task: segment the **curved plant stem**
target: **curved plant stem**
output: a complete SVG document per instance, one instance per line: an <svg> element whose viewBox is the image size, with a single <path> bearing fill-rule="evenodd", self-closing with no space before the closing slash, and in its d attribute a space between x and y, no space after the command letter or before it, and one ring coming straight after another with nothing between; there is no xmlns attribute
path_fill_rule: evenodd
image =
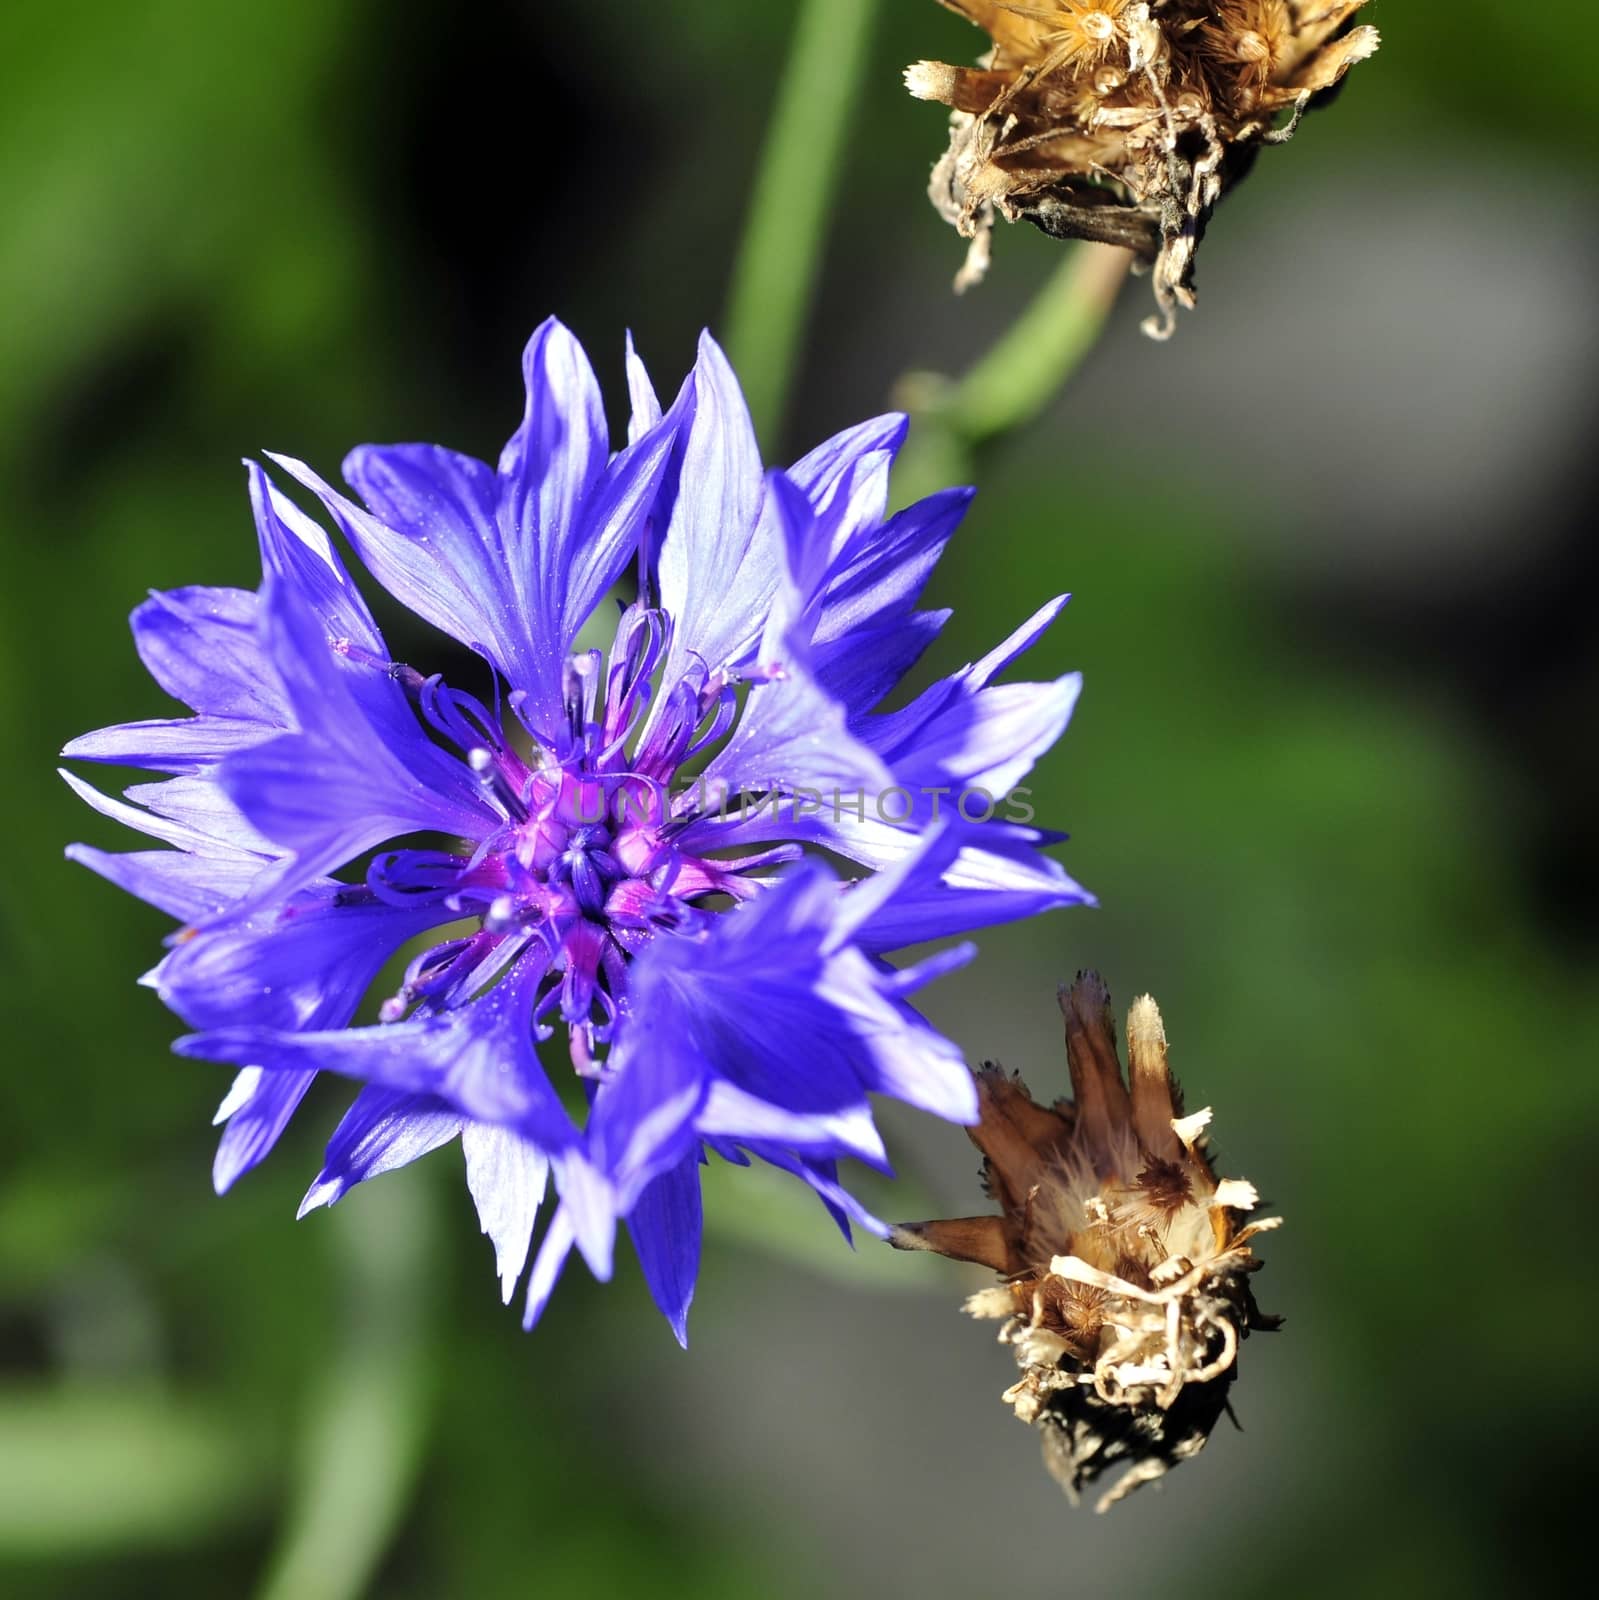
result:
<svg viewBox="0 0 1599 1600"><path fill-rule="evenodd" d="M1071 247L1067 260L1058 267L1041 292L1001 339L954 388L947 399L948 419L968 444L977 445L1022 427L1038 416L1070 377L1099 336L1135 258L1129 250L1098 244L1079 244Z"/></svg>
<svg viewBox="0 0 1599 1600"><path fill-rule="evenodd" d="M735 269L726 319L726 339L760 436L774 442L782 424L792 384L795 362L826 236L826 217L836 184L857 93L864 74L877 0L803 0L796 32L764 148Z"/></svg>
<svg viewBox="0 0 1599 1600"><path fill-rule="evenodd" d="M976 452L1031 423L1068 382L1101 333L1134 260L1130 250L1082 242L1068 247L1068 255L1025 311L965 376L954 380L935 373L910 373L896 387L896 402L913 415L916 425L896 468L895 498L902 505L951 482L971 481Z"/></svg>

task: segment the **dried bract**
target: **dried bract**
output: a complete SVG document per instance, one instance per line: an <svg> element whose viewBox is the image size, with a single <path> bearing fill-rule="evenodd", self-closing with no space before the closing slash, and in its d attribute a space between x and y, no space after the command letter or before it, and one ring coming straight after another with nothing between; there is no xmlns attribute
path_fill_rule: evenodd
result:
<svg viewBox="0 0 1599 1600"><path fill-rule="evenodd" d="M911 94L953 107L951 146L935 170L930 194L941 213L974 243L957 288L982 276L993 219L1029 220L1049 234L1127 246L1152 265L1159 313L1144 325L1156 338L1170 336L1178 307L1193 306L1194 250L1221 193L1243 177L1261 146L1286 142L1312 98L1336 86L1350 66L1378 49L1378 31L1353 24L1363 0L939 0L989 33L994 46L975 69L922 61L906 70Z"/></svg>
<svg viewBox="0 0 1599 1600"><path fill-rule="evenodd" d="M1202 1449L1227 1406L1241 1341L1251 1332L1278 1326L1255 1305L1248 1278L1260 1265L1250 1241L1281 1223L1279 1218L1246 1219L1259 1202L1251 1183L1217 1177L1204 1149L1210 1109L1185 1116L1169 1066L1160 1011L1147 995L1133 1003L1127 1023L1129 1073L1124 1081L1108 994L1097 973L1083 973L1061 997L1073 1098L1041 1107L1018 1079L989 1064L977 1075L982 1121L969 1132L984 1156L984 1185L1001 1213L900 1226L890 1242L990 1267L1005 1280L966 1301L970 1315L1003 1321L1000 1340L1012 1347L1022 1376L1003 1396L1019 1418L1040 1428L1046 1465L1075 1503L1082 1490L1118 1462L1129 1469L1097 1503L1100 1511Z"/></svg>

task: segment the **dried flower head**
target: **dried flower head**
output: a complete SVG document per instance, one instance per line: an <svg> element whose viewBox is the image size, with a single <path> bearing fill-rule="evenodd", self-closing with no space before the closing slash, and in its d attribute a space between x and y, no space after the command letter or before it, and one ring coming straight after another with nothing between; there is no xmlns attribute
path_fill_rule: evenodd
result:
<svg viewBox="0 0 1599 1600"><path fill-rule="evenodd" d="M1253 1329L1275 1329L1279 1320L1258 1311L1248 1278L1261 1264L1249 1246L1254 1237L1280 1224L1278 1217L1246 1221L1259 1199L1251 1183L1218 1178L1204 1150L1209 1108L1185 1116L1170 1070L1160 1010L1148 995L1135 1001L1127 1020L1129 1073L1124 1083L1108 993L1097 972L1060 991L1074 1099L1042 1107L1018 1079L989 1064L977 1075L982 1121L969 1132L984 1156L984 1184L1002 1214L904 1225L893 1231L892 1244L989 1266L1005 1280L966 1301L971 1316L1003 1320L1000 1340L1012 1347L1023 1377L1003 1395L1020 1419L1040 1428L1046 1465L1072 1499L1119 1460L1130 1468L1097 1503L1101 1511L1201 1449L1227 1406L1241 1340Z"/></svg>
<svg viewBox="0 0 1599 1600"><path fill-rule="evenodd" d="M1243 177L1261 146L1285 142L1313 97L1336 86L1350 66L1376 52L1378 30L1352 24L1363 0L939 0L989 33L994 47L976 70L923 60L906 69L911 94L953 107L951 144L934 173L931 194L936 207L974 244L956 287L976 281L985 269L994 216L1031 221L1049 234L1127 246L1152 265L1160 314L1144 324L1156 338L1170 336L1178 306L1192 307L1194 252L1212 209L1224 191Z"/></svg>

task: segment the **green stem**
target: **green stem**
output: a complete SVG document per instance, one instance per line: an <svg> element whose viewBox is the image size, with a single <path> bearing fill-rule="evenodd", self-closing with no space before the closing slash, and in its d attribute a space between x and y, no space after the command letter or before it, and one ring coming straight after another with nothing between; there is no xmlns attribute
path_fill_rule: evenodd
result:
<svg viewBox="0 0 1599 1600"><path fill-rule="evenodd" d="M946 419L968 445L978 445L1020 428L1038 416L1068 380L1098 338L1133 260L1130 251L1098 244L1076 244L1020 318L948 395L944 409Z"/></svg>
<svg viewBox="0 0 1599 1600"><path fill-rule="evenodd" d="M858 88L864 76L877 0L805 0L762 155L732 284L726 320L726 339L759 433L773 443L784 420L803 328L825 239L825 222L839 173Z"/></svg>
<svg viewBox="0 0 1599 1600"><path fill-rule="evenodd" d="M1076 244L1027 309L982 359L959 381L926 371L907 374L896 387L896 403L912 414L915 426L895 468L895 501L902 506L949 483L972 480L976 452L1033 421L1067 383L1100 334L1134 258L1127 250L1094 244Z"/></svg>

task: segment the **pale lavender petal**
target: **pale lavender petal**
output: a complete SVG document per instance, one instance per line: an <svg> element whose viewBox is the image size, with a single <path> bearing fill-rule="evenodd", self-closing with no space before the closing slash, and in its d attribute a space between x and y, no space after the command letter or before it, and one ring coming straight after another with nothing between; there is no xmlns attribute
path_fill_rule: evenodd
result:
<svg viewBox="0 0 1599 1600"><path fill-rule="evenodd" d="M199 774L231 754L257 745L278 731L261 723L219 717L199 716L185 719L155 720L113 726L80 736L67 744L60 753L66 758L124 765L179 774Z"/></svg>
<svg viewBox="0 0 1599 1600"><path fill-rule="evenodd" d="M529 1279L523 1322L524 1329L529 1331L536 1325L552 1294L574 1244L574 1230L566 1206L557 1207L544 1236Z"/></svg>
<svg viewBox="0 0 1599 1600"><path fill-rule="evenodd" d="M68 858L92 870L119 887L185 923L195 923L218 914L248 891L264 864L257 858L202 855L177 850L145 851L114 854L76 843L65 850Z"/></svg>
<svg viewBox="0 0 1599 1600"><path fill-rule="evenodd" d="M545 1195L549 1170L549 1159L540 1149L510 1129L485 1123L467 1122L461 1133L468 1183L484 1234L493 1241L504 1304L509 1304L527 1263L537 1212Z"/></svg>
<svg viewBox="0 0 1599 1600"><path fill-rule="evenodd" d="M61 777L76 794L95 811L140 832L183 850L207 856L251 860L259 871L270 866L269 858L237 842L241 830L253 833L235 810L223 833L210 832L193 821L159 815L108 797L66 770L58 769Z"/></svg>
<svg viewBox="0 0 1599 1600"><path fill-rule="evenodd" d="M645 365L637 352L631 331L625 340L625 363L631 408L628 432L629 443L636 444L660 422L663 414L662 407Z"/></svg>
<svg viewBox="0 0 1599 1600"><path fill-rule="evenodd" d="M684 440L678 493L658 557L657 587L662 603L674 621L674 638L666 673L668 681L681 676L691 660L699 659L712 671L747 663L761 638L781 574L783 558L773 526L762 520L763 474L752 422L737 381L718 345L707 335L702 336L693 381L693 417Z"/></svg>

